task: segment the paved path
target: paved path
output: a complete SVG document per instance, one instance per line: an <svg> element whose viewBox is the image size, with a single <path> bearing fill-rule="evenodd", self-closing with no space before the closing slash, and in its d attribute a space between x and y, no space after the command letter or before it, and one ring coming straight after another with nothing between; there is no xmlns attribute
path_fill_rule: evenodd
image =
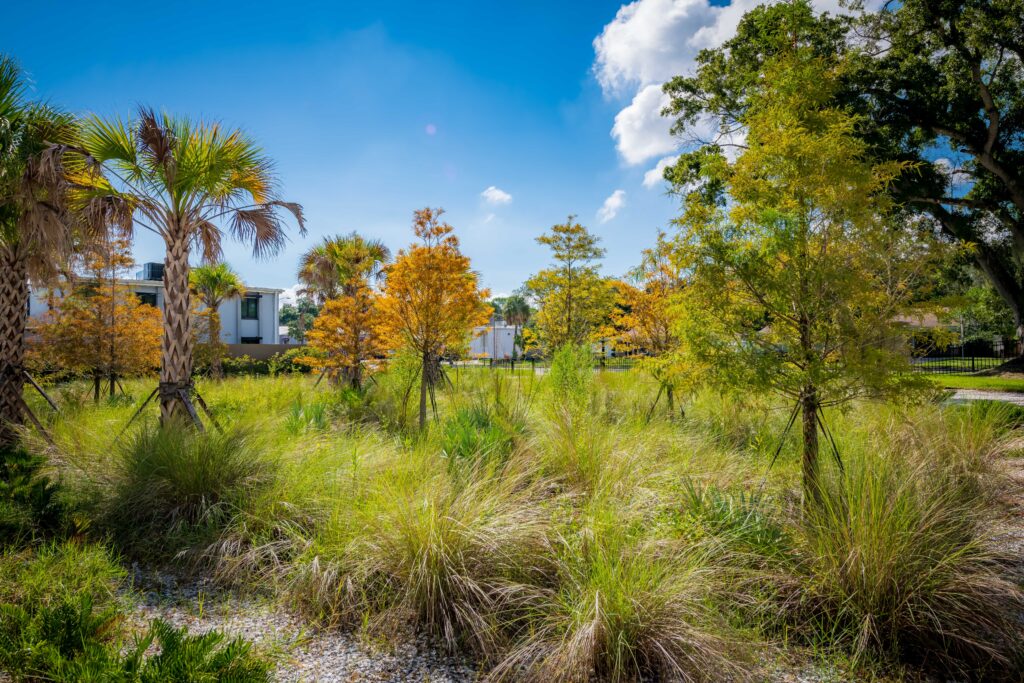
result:
<svg viewBox="0 0 1024 683"><path fill-rule="evenodd" d="M980 400L1001 401L1024 406L1024 392L996 391L991 391L968 389L961 389L956 391L950 399L957 401L971 401Z"/></svg>

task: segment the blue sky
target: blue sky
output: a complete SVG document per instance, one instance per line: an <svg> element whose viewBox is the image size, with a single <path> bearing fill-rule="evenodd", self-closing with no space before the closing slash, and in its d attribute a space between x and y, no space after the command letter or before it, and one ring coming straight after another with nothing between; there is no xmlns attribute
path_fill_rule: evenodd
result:
<svg viewBox="0 0 1024 683"><path fill-rule="evenodd" d="M225 258L253 285L291 287L299 254L322 235L355 231L384 240L395 250L409 242L412 210L428 205L444 207L486 287L505 294L550 261L547 252L533 239L571 213L602 237L608 252L603 271L619 275L637 262L641 252L679 211L652 170L677 147L658 115L661 81L690 67L696 50L727 38L749 1L720 7L703 0L642 0L629 4L594 0L559 2L516 2L248 3L15 3L0 27L0 50L14 54L34 80L37 94L76 112L127 116L140 104L242 127L254 136L276 162L284 197L304 205L310 231L271 261L253 262L244 246L228 245ZM134 253L139 261L162 260L162 244L140 233Z"/></svg>

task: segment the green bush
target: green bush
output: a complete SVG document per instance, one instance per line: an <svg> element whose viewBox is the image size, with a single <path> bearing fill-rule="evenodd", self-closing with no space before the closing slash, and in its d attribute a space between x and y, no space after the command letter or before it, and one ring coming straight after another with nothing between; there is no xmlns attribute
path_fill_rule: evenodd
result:
<svg viewBox="0 0 1024 683"><path fill-rule="evenodd" d="M445 455L452 459L452 463L472 463L496 459L501 460L510 453L515 443L515 434L510 426L482 404L458 409L445 421L442 431L442 448Z"/></svg>
<svg viewBox="0 0 1024 683"><path fill-rule="evenodd" d="M156 620L143 632L132 637L126 630L125 612L130 603L122 594L124 571L101 546L67 543L43 545L38 549L0 555L0 669L17 681L55 681L71 683L86 681L137 683L176 681L270 681L270 663L251 652L250 645L240 639L228 641L217 631L195 636Z"/></svg>
<svg viewBox="0 0 1024 683"><path fill-rule="evenodd" d="M40 471L45 464L45 458L32 455L23 449L0 450L0 546L15 545L35 539L53 537L71 528L71 518L68 508L60 496L59 487Z"/></svg>
<svg viewBox="0 0 1024 683"><path fill-rule="evenodd" d="M236 429L223 433L209 431L200 433L187 426L169 428L144 428L125 439L109 499L104 502L106 521L114 532L114 539L133 551L166 549L175 550L192 542L206 540L224 528L233 516L243 509L247 500L269 485L275 476L276 466L264 453L261 445L247 429Z"/></svg>

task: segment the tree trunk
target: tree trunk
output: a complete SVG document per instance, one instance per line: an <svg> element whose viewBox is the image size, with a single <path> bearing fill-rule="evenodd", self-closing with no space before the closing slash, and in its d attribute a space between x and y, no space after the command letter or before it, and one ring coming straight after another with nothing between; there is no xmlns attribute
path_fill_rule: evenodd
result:
<svg viewBox="0 0 1024 683"><path fill-rule="evenodd" d="M430 355L424 352L422 362L422 368L419 407L419 428L421 432L425 427L426 422L428 385L430 380Z"/></svg>
<svg viewBox="0 0 1024 683"><path fill-rule="evenodd" d="M818 462L819 450L817 421L818 401L816 389L812 384L803 388L801 398L803 437L803 450L802 465L804 500L805 509L817 506L821 501L821 495Z"/></svg>
<svg viewBox="0 0 1024 683"><path fill-rule="evenodd" d="M219 380L224 378L222 359L221 332L219 313L215 308L210 312L209 325L209 334L212 354L211 355L211 376L215 379Z"/></svg>
<svg viewBox="0 0 1024 683"><path fill-rule="evenodd" d="M25 332L28 315L28 285L26 260L16 247L0 247L0 449L12 447L17 439L17 428L22 424L23 416L20 404L24 383L23 366L25 347Z"/></svg>
<svg viewBox="0 0 1024 683"><path fill-rule="evenodd" d="M100 398L102 377L99 373L94 373L93 379L93 383L94 403L98 403Z"/></svg>
<svg viewBox="0 0 1024 683"><path fill-rule="evenodd" d="M178 226L174 226L165 259L163 279L164 289L164 309L160 383L160 411L162 424L177 420L186 421L190 419L179 395L180 388L188 390L192 372L193 354L189 278L189 247L187 237Z"/></svg>
<svg viewBox="0 0 1024 683"><path fill-rule="evenodd" d="M116 387L117 377L115 373L109 373L109 394L110 398L114 398L116 394Z"/></svg>

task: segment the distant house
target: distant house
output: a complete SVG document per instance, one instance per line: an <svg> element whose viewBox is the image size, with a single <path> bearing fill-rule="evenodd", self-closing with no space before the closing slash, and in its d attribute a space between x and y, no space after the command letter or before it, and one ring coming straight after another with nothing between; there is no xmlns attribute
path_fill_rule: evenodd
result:
<svg viewBox="0 0 1024 683"><path fill-rule="evenodd" d="M221 323L221 340L227 344L280 344L279 297L283 290L271 288L247 287L244 296L226 300L219 308ZM164 306L163 265L158 263L145 263L134 279L123 279L118 282L129 287L143 303L155 306L162 311ZM29 317L41 317L49 308L46 288L32 287L29 305Z"/></svg>
<svg viewBox="0 0 1024 683"><path fill-rule="evenodd" d="M516 326L506 323L502 318L498 318L491 324L480 326L474 329L474 335L470 342L469 358L498 359L508 359L513 358L516 351L515 346L515 340Z"/></svg>

